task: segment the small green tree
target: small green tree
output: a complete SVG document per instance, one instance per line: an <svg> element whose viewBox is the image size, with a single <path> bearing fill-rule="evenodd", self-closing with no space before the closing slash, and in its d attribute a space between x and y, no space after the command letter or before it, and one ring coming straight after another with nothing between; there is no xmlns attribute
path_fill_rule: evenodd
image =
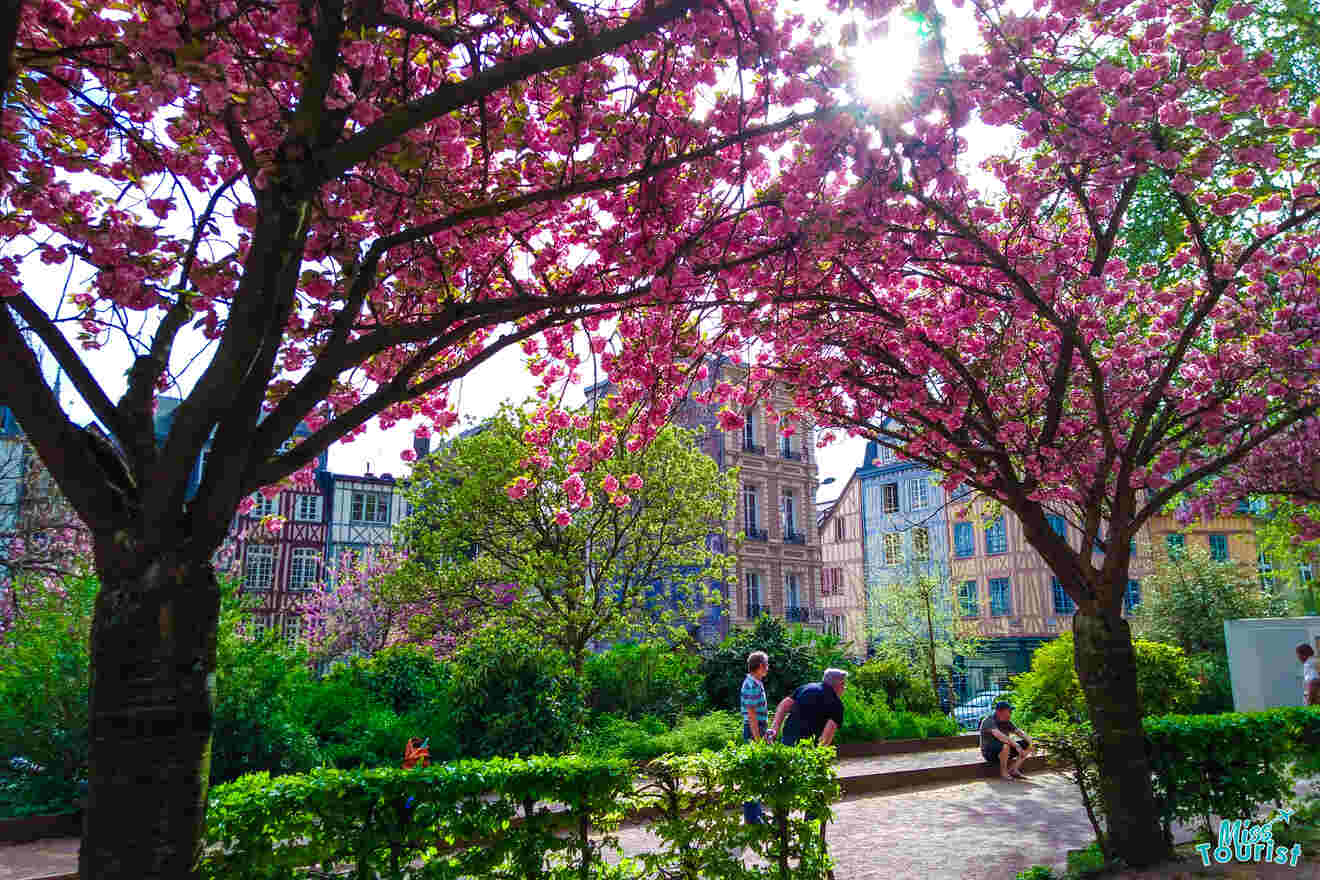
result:
<svg viewBox="0 0 1320 880"><path fill-rule="evenodd" d="M1154 574L1143 580L1142 601L1130 619L1135 633L1144 638L1176 645L1189 655L1205 653L1223 657L1226 653L1223 621L1233 619L1283 616L1288 613L1287 602L1278 595L1263 588L1254 568L1244 563L1232 561L1214 561L1203 548L1191 548L1186 552L1158 562Z"/></svg>
<svg viewBox="0 0 1320 880"><path fill-rule="evenodd" d="M941 680L951 682L955 657L972 658L980 652L982 643L975 621L964 617L952 600L952 591L946 567L933 563L918 562L909 566L901 576L886 583L869 583L867 590L867 630L879 653L893 659L919 664L930 685L932 696L939 694Z"/></svg>
<svg viewBox="0 0 1320 880"><path fill-rule="evenodd" d="M418 463L404 492L414 509L400 529L415 561L413 577L404 579L405 600L433 609L433 615L413 618L408 624L414 635L429 625L440 628L457 609L481 608L536 633L565 654L580 672L592 642L624 638L684 639L720 595L709 586L726 578L734 558L712 549L711 534L723 531L734 510L736 471L721 472L715 461L698 449L690 431L667 425L645 449L632 453L611 434L598 435L586 414L556 433L546 454L528 438L535 430L527 413L506 407L492 420ZM528 460L549 454L538 483L523 476ZM588 481L579 473L584 457L603 456ZM511 590L491 589L497 584L517 585Z"/></svg>
<svg viewBox="0 0 1320 880"><path fill-rule="evenodd" d="M1320 613L1320 583L1315 576L1320 570L1320 538L1305 533L1298 527L1301 522L1320 522L1320 504L1303 502L1295 499L1275 497L1268 499L1264 516L1258 522L1256 535L1260 551L1270 562L1276 592L1285 595L1295 596L1302 612L1309 615Z"/></svg>
<svg viewBox="0 0 1320 880"><path fill-rule="evenodd" d="M1015 707L1016 717L1024 723L1043 718L1055 718L1061 713L1078 723L1086 719L1086 707L1075 666L1074 634L1067 632L1035 650L1029 670L1013 678L1011 700ZM1201 690L1201 685L1192 662L1179 646L1141 639L1133 641L1136 655L1137 690L1144 715L1158 715L1184 711L1193 706Z"/></svg>

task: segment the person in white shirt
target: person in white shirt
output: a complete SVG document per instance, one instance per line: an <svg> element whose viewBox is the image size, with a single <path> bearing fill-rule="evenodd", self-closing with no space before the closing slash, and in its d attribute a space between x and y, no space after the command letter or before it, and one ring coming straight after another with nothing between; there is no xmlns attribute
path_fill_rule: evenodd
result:
<svg viewBox="0 0 1320 880"><path fill-rule="evenodd" d="M1307 644L1303 643L1297 646L1296 654L1303 667L1303 705L1311 706L1320 705L1320 668L1318 668L1314 650Z"/></svg>

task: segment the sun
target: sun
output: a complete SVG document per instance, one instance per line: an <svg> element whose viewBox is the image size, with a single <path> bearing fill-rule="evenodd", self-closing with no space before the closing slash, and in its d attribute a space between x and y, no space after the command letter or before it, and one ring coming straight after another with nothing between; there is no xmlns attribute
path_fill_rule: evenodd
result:
<svg viewBox="0 0 1320 880"><path fill-rule="evenodd" d="M910 94L912 80L918 64L921 38L918 23L905 16L891 18L888 33L879 39L859 40L849 51L852 73L852 90L857 97L869 102L890 105L898 103Z"/></svg>

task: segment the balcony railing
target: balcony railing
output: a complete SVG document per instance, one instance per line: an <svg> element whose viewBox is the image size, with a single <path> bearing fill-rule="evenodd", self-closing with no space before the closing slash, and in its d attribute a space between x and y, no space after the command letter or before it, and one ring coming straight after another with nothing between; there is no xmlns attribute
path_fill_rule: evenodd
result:
<svg viewBox="0 0 1320 880"><path fill-rule="evenodd" d="M765 455L766 450L764 446L753 443L745 440L743 446L743 451L759 455Z"/></svg>
<svg viewBox="0 0 1320 880"><path fill-rule="evenodd" d="M806 536L802 533L789 530L785 532L783 537L784 543L802 545L806 543Z"/></svg>
<svg viewBox="0 0 1320 880"><path fill-rule="evenodd" d="M790 622L797 622L804 623L809 622L812 618L812 609L798 606L790 606L785 609L785 619Z"/></svg>
<svg viewBox="0 0 1320 880"><path fill-rule="evenodd" d="M750 540L763 541L768 541L768 533L766 529L761 529L748 525L745 530L746 537Z"/></svg>
<svg viewBox="0 0 1320 880"><path fill-rule="evenodd" d="M801 461L803 457L802 452L798 450L786 449L781 447L780 451L780 455L783 459L795 461Z"/></svg>
<svg viewBox="0 0 1320 880"><path fill-rule="evenodd" d="M753 603L748 603L746 607L746 618L753 620L757 619L761 616L770 612L769 606Z"/></svg>

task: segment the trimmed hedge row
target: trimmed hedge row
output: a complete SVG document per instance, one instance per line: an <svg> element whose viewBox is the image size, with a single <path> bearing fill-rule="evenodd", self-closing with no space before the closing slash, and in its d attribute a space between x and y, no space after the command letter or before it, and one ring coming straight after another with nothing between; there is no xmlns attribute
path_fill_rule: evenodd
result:
<svg viewBox="0 0 1320 880"><path fill-rule="evenodd" d="M772 862L772 877L823 878L830 863L812 817L829 817L829 804L840 795L830 748L754 744L688 756L667 756L645 766L640 777L629 762L573 756L469 761L408 771L390 768L350 771L327 769L287 776L252 774L211 791L203 877L278 880L307 877L311 864L326 872L349 865L355 877L442 880L465 878L721 878L745 880L766 874L743 866L739 850L746 846ZM650 826L661 841L658 850L625 860L612 834L629 811L649 808L659 817ZM765 825L743 826L739 806L746 800L761 800L771 818Z"/></svg>
<svg viewBox="0 0 1320 880"><path fill-rule="evenodd" d="M1320 708L1288 707L1253 713L1227 713L1215 715L1168 715L1143 719L1159 817L1167 837L1174 822L1199 822L1209 829L1212 817L1241 818L1253 816L1262 804L1281 804L1293 797L1295 779L1320 773ZM1098 831L1103 848L1102 821L1105 809L1100 783L1095 736L1088 724L1041 722L1032 730L1038 744L1066 764Z"/></svg>

